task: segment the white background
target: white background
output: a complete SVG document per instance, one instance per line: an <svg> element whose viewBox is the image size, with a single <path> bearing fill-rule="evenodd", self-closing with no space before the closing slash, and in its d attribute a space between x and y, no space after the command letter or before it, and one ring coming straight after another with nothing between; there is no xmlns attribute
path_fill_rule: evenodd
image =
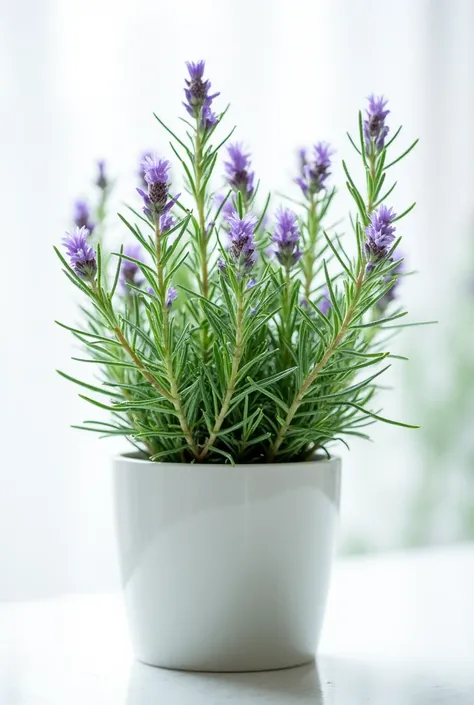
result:
<svg viewBox="0 0 474 705"><path fill-rule="evenodd" d="M422 140L416 152L398 172L399 186L393 206L400 210L416 199L420 207L402 224L409 266L422 272L404 284L404 298L414 319L440 318L439 327L414 330L399 343L399 349L408 348L424 361L433 379L433 399L446 378L440 347L444 341L443 324L455 305L455 289L472 219L474 4L469 0L334 0L330 2L303 0L188 0L127 2L122 0L1 0L0 47L0 135L1 271L0 368L2 375L0 490L0 598L9 599L69 592L109 590L117 585L110 503L109 457L117 446L70 429L68 425L90 417L90 408L76 396L76 389L54 375L57 366L74 373L69 335L54 326L54 318L73 323L76 315L74 297L51 250L68 226L73 198L89 191L94 158L105 157L112 174L119 176L116 199L133 201L137 157L144 148L166 153L166 139L151 115L154 110L175 126L181 106L185 59L207 59L207 74L225 102L233 102L228 124L238 124L238 135L253 151L255 169L267 189L291 189L295 148L324 138L336 144L339 158L350 153L344 130L355 128L357 112L370 92L383 93L390 98L391 124L405 123L402 145L420 134ZM389 427L376 427L373 444L356 445L345 461L343 529L347 544L357 544L359 534L371 532L375 547L394 543L399 517L418 471L411 432ZM386 413L412 422L410 396L400 392L384 397ZM334 173L343 188L340 166Z"/></svg>

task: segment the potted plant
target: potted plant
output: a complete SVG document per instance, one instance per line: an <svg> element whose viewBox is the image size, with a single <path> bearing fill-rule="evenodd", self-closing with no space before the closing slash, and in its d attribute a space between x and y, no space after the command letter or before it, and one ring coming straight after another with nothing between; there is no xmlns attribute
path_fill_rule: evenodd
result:
<svg viewBox="0 0 474 705"><path fill-rule="evenodd" d="M226 110L218 115L203 61L187 64L189 75L185 83L185 126L179 136L156 117L171 138L169 154L184 174L184 196L171 187L168 160L147 154L142 161L141 211L131 208L127 218L120 214L126 243L106 256L103 244L103 217L110 187L102 163L98 180L101 196L95 222L85 202L77 204L74 230L63 240L67 256L56 250L67 277L85 298L83 323L74 328L61 323L80 341L101 382L91 382L60 374L88 390L82 398L111 414L107 421L86 421L82 427L107 436L125 436L135 449L115 459L114 478L118 541L124 589L135 653L141 661L160 666L198 670L261 670L297 665L314 658L325 606L338 512L341 460L329 453L334 444L351 436L366 437L366 427L378 420L405 426L385 418L372 408L378 381L393 357L386 344L405 313L394 305L394 287L401 270L396 227L413 206L397 216L387 204L394 187L387 184L389 171L415 144L398 157L391 153L399 130L388 140L386 100L371 96L365 116L359 115L357 138L348 137L361 162L360 177L352 177L343 161L347 188L354 201L350 235L343 239L327 221L335 191L330 179L333 150L323 141L300 153L300 174L295 180L299 196L269 214L270 197L261 199L249 155L240 144L218 135ZM212 190L224 150L225 189Z"/></svg>

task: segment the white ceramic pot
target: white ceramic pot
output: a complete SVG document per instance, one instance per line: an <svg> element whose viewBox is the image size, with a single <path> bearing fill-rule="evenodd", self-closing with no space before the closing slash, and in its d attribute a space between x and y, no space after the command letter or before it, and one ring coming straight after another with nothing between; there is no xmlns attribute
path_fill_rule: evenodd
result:
<svg viewBox="0 0 474 705"><path fill-rule="evenodd" d="M314 659L324 614L337 525L340 489L340 460L336 458L296 463L228 466L224 465L157 463L127 455L116 458L114 473L115 497L119 554L126 605L135 655L140 661L161 667L202 671L242 671L276 669L302 664Z"/></svg>

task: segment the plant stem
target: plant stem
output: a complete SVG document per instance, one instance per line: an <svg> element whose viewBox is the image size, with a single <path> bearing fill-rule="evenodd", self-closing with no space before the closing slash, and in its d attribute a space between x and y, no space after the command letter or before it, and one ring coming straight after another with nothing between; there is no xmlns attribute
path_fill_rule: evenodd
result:
<svg viewBox="0 0 474 705"><path fill-rule="evenodd" d="M291 313L290 308L290 293L291 287L290 268L285 266L284 286L283 291L283 297L281 313L281 331L283 342L282 349L283 363L286 367L289 362L289 354L288 347L290 346L291 338L291 332L290 317Z"/></svg>
<svg viewBox="0 0 474 705"><path fill-rule="evenodd" d="M166 294L163 267L161 261L161 237L159 216L156 220L155 238L157 275L159 287L159 295L162 307L163 327L163 341L164 355L170 388L169 398L177 413L180 425L187 443L192 451L194 456L197 457L198 449L195 443L183 409L177 381L174 373L170 340L169 312L166 303Z"/></svg>
<svg viewBox="0 0 474 705"><path fill-rule="evenodd" d="M117 320L111 309L108 313L106 306L111 304L106 299L104 308L104 294L103 290L98 288L96 280L91 282L91 286L99 304L102 314L125 351L135 364L138 369L145 379L165 398L171 402L171 396L167 390L159 384L155 378L146 368L128 341L118 325ZM123 383L124 379L115 372L112 374L119 383ZM126 398L131 399L128 390L122 389L122 393ZM151 449L146 440L142 442L146 445L151 454ZM134 424L133 413L131 419ZM130 411L127 415L130 417Z"/></svg>
<svg viewBox="0 0 474 705"><path fill-rule="evenodd" d="M231 373L229 378L225 395L220 412L217 417L211 433L198 457L198 461L203 461L216 440L219 432L229 410L231 400L235 392L236 383L241 360L243 355L243 283L240 281L237 308L236 334Z"/></svg>
<svg viewBox="0 0 474 705"><path fill-rule="evenodd" d="M368 156L369 162L369 171L371 179L372 185L371 191L369 192L368 197L367 213L370 215L374 209L374 199L373 197L375 185L376 162L376 158L373 147L371 152Z"/></svg>
<svg viewBox="0 0 474 705"><path fill-rule="evenodd" d="M305 395L318 376L320 372L325 366L331 358L345 335L352 319L356 306L362 285L364 274L364 269L362 266L360 272L356 281L353 301L347 311L338 333L326 351L319 363L316 364L312 371L308 374L289 408L284 422L281 426L275 440L270 449L269 456L269 462L273 461L283 441L295 415Z"/></svg>
<svg viewBox="0 0 474 705"><path fill-rule="evenodd" d="M318 227L316 205L314 194L310 194L310 206L308 216L308 237L309 243L305 258L304 275L305 273L304 291L306 300L310 301L312 283L313 281L313 267L315 259L315 250Z"/></svg>
<svg viewBox="0 0 474 705"><path fill-rule="evenodd" d="M284 283L285 281L284 290L284 301L283 303L284 307L283 309L285 320L289 314L290 294L291 281L290 276L290 267L286 266L285 269Z"/></svg>
<svg viewBox="0 0 474 705"><path fill-rule="evenodd" d="M198 222L200 233L201 284L201 293L204 298L209 298L209 285L208 264L207 241L205 218L205 193L201 193L202 179L202 152L201 129L201 117L199 114L196 119L195 156L194 166L195 188L195 194L198 216ZM202 307L202 346L205 355L209 345L209 333L204 304Z"/></svg>
<svg viewBox="0 0 474 705"><path fill-rule="evenodd" d="M113 330L118 340L129 356L132 359L136 366L148 382L164 397L169 401L172 401L170 393L163 387L159 383L149 371L145 367L140 359L128 342L124 335L118 326L115 326Z"/></svg>

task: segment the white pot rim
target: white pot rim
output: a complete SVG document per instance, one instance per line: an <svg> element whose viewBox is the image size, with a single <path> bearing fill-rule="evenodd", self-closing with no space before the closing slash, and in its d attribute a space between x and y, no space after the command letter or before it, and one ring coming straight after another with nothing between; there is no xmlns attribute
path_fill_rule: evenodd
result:
<svg viewBox="0 0 474 705"><path fill-rule="evenodd" d="M295 465L300 467L311 466L339 467L341 464L341 457L333 454L329 458L325 455L320 455L316 454L307 460L297 461L286 461L270 463L240 463L233 466L228 463L190 463L163 461L152 461L146 458L140 457L139 453L135 451L126 453L121 453L114 456L114 463L132 463L138 465L151 465L159 467L168 466L172 466L178 468L191 468L202 471L213 469L234 470L238 469L253 470L261 470L264 468L283 468L287 466L290 472L294 472Z"/></svg>

